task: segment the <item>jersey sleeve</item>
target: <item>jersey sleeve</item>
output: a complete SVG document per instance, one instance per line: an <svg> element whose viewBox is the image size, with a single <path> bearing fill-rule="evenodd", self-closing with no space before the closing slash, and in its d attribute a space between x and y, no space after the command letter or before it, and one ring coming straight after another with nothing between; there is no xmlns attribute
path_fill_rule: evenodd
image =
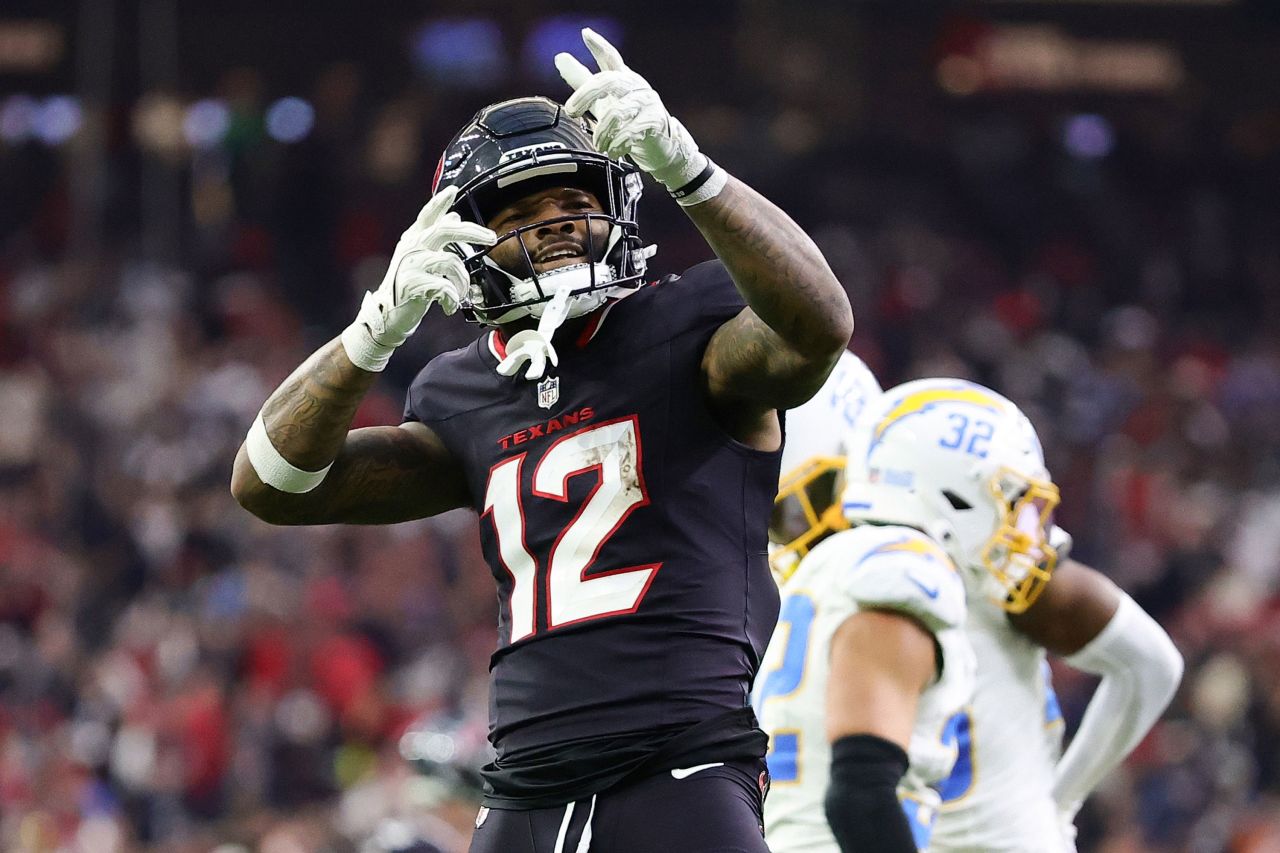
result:
<svg viewBox="0 0 1280 853"><path fill-rule="evenodd" d="M422 419L415 410L414 399L414 387L419 381L421 377L421 372L414 379L406 391L405 400L402 418L402 422L416 421L420 422Z"/></svg>
<svg viewBox="0 0 1280 853"><path fill-rule="evenodd" d="M416 421L429 424L443 420L477 403L472 397L483 378L477 376L476 343L470 346L437 355L418 372L407 389L403 416L404 421Z"/></svg>
<svg viewBox="0 0 1280 853"><path fill-rule="evenodd" d="M430 373L433 367L429 362L412 380L406 392L403 416L403 421L429 422L438 416L430 410L430 403L424 391L430 387Z"/></svg>
<svg viewBox="0 0 1280 853"><path fill-rule="evenodd" d="M914 531L904 531L902 535L866 551L849 570L842 573L839 581L840 591L859 607L896 610L916 618L934 633L963 626L966 612L963 582L949 557L935 542Z"/></svg>
<svg viewBox="0 0 1280 853"><path fill-rule="evenodd" d="M681 275L668 277L658 284L664 305L662 311L665 326L673 337L688 332L701 331L707 334L741 312L747 304L720 260L712 260L694 266Z"/></svg>

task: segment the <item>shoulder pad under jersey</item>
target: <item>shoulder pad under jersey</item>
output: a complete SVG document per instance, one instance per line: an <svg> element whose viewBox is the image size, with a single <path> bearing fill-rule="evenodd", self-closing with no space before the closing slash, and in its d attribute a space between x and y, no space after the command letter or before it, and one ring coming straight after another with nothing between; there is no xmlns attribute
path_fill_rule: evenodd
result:
<svg viewBox="0 0 1280 853"><path fill-rule="evenodd" d="M691 319L696 316L722 321L740 312L747 304L720 260L714 259L693 266L680 275L666 276L653 285L667 298L680 300L681 306L667 309L677 314L688 313ZM667 317L668 322L675 318Z"/></svg>
<svg viewBox="0 0 1280 853"><path fill-rule="evenodd" d="M833 536L819 546L826 560L837 560L842 566L836 581L837 589L860 607L898 610L916 618L934 633L964 625L966 610L963 582L952 561L942 548L928 536L914 529L896 526L858 527Z"/></svg>

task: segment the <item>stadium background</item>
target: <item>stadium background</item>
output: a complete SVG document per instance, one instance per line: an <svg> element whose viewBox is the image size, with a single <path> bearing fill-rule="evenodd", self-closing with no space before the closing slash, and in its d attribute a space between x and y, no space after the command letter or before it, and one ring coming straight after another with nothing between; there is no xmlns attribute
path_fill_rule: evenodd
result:
<svg viewBox="0 0 1280 853"><path fill-rule="evenodd" d="M853 347L887 384L923 375L964 375L992 384L1025 407L1041 430L1079 556L1114 577L1169 629L1189 663L1184 685L1165 719L1080 816L1082 851L1274 851L1280 840L1280 240L1280 12L1273 2L786 3L772 2L597 3L584 13L567 3L179 3L175 0L9 1L0 15L0 848L36 851L356 851L392 817L412 817L447 850L473 812L413 778L396 749L406 725L423 714L470 743L483 733L495 596L467 513L389 528L277 529L256 522L228 497L229 462L261 400L304 356L350 321L362 291L379 282L395 238L423 202L440 147L481 104L524 93L567 94L550 61L589 22L614 40L718 161L780 203L813 234L848 288L858 321ZM432 314L362 407L358 424L397 422L406 381L431 354L466 343L477 329ZM651 187L641 218L661 271L676 271L709 254L676 206ZM1062 668L1056 680L1069 727L1079 718L1092 683Z"/></svg>

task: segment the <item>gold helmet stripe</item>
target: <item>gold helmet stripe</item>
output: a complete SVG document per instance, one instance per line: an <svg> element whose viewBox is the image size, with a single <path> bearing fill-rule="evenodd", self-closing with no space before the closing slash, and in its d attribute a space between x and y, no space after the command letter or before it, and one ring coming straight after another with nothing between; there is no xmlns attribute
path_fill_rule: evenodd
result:
<svg viewBox="0 0 1280 853"><path fill-rule="evenodd" d="M957 387L955 388L934 388L917 391L906 395L876 424L873 434L873 444L881 439L887 430L908 416L922 412L939 403L964 403L974 405L992 412L1001 412L1005 410L1004 403L977 387Z"/></svg>

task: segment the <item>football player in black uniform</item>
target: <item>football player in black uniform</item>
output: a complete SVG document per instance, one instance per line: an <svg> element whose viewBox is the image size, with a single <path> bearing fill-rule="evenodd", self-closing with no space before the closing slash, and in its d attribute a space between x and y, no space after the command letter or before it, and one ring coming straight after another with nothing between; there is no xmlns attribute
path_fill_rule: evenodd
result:
<svg viewBox="0 0 1280 853"><path fill-rule="evenodd" d="M363 303L355 323L306 361L267 401L236 460L231 491L258 517L277 524L393 523L469 506L479 512L484 552L497 582L500 601L499 647L492 657L491 736L497 759L484 769L486 796L471 850L497 853L765 851L760 824L765 742L748 706L749 689L777 616L777 593L766 562L766 528L778 479L782 410L800 404L820 387L852 334L848 299L815 245L781 210L709 161L647 83L598 34L583 32L601 70L594 74L565 53L555 61L574 92L564 107L544 98L517 99L485 108L455 138L442 156L433 197L398 244L385 280ZM492 329L468 347L433 358L412 383L401 426L348 429L363 393L430 306L467 310ZM653 284L643 277L648 256L635 225L642 169L670 190L719 257Z"/></svg>

